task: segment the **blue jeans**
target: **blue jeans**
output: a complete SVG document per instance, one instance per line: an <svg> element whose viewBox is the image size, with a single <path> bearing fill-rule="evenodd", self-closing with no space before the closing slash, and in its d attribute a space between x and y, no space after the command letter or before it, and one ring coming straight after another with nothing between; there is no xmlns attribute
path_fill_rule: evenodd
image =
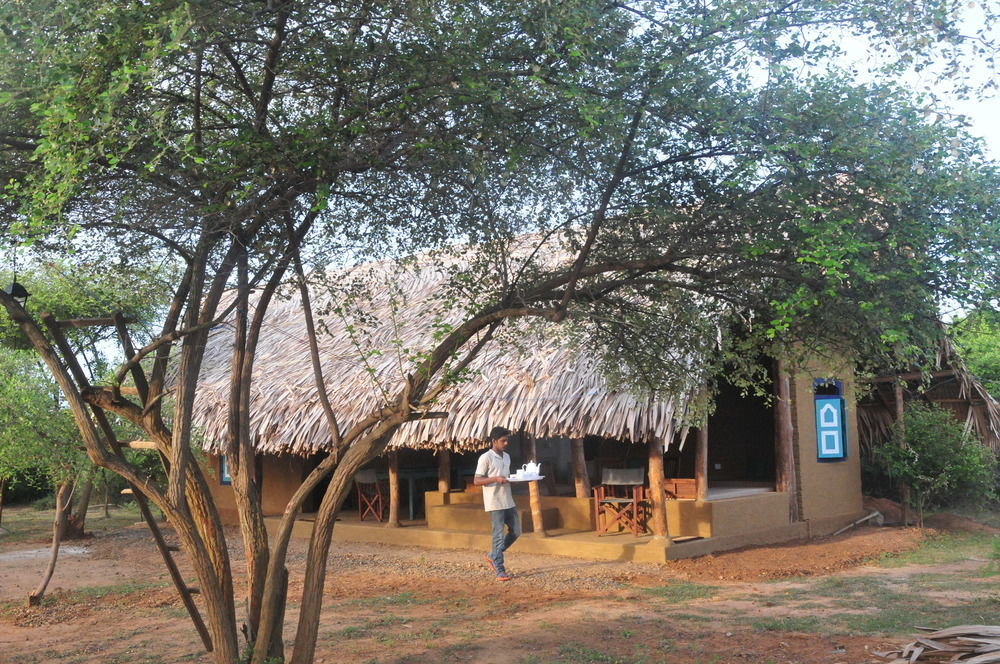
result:
<svg viewBox="0 0 1000 664"><path fill-rule="evenodd" d="M521 533L519 515L517 507L490 511L492 527L492 549L488 557L493 561L498 575L506 573L504 562L504 552L517 540ZM506 535L504 531L505 524L507 528Z"/></svg>

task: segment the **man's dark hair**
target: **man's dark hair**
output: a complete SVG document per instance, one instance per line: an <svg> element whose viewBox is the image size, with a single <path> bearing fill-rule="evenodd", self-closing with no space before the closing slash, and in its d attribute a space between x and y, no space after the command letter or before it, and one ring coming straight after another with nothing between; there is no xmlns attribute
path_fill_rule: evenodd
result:
<svg viewBox="0 0 1000 664"><path fill-rule="evenodd" d="M509 436L511 432L507 429L503 427L497 426L489 432L488 440L492 442L501 438L505 436Z"/></svg>

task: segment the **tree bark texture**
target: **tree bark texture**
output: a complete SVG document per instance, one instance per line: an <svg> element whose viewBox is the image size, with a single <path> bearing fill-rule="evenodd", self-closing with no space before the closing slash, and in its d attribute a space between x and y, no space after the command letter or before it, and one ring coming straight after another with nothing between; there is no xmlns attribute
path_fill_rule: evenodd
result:
<svg viewBox="0 0 1000 664"><path fill-rule="evenodd" d="M63 538L67 540L83 538L85 535L85 529L86 517L93 489L93 476L92 472L88 472L86 477L81 484L79 484L76 492L76 507L68 514L65 531Z"/></svg>
<svg viewBox="0 0 1000 664"><path fill-rule="evenodd" d="M789 503L789 520L794 523L800 520L798 497L798 484L794 458L794 443L790 378L781 360L775 360L774 377L776 401L775 406L775 421L776 425L775 446L776 470L775 491L787 492Z"/></svg>

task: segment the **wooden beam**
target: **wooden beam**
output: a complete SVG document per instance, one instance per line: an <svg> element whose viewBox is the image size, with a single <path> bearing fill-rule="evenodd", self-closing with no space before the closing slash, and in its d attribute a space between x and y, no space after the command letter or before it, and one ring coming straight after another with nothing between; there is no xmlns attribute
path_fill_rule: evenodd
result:
<svg viewBox="0 0 1000 664"><path fill-rule="evenodd" d="M406 421L416 421L430 419L443 419L448 417L448 413L441 411L430 411L426 412L418 412L410 413Z"/></svg>
<svg viewBox="0 0 1000 664"><path fill-rule="evenodd" d="M438 459L438 491L446 495L450 490L450 477L451 473L450 454L450 450L442 448L437 451Z"/></svg>
<svg viewBox="0 0 1000 664"><path fill-rule="evenodd" d="M140 449L153 450L157 449L155 441L139 440L127 442L127 447L134 449Z"/></svg>
<svg viewBox="0 0 1000 664"><path fill-rule="evenodd" d="M544 529L543 517L542 513L538 481L528 481L529 489L529 502L532 516L533 532L542 537L547 537L547 533ZM530 461L537 461L537 451L535 437L531 434L525 434L528 436L529 452Z"/></svg>
<svg viewBox="0 0 1000 664"><path fill-rule="evenodd" d="M905 406L902 383L902 379L894 381L895 414L897 426L900 433L899 445L902 449L906 447L905 439L905 422L904 418ZM909 520L909 511L908 504L910 496L910 488L905 482L899 481L899 487L902 511L903 524L908 526Z"/></svg>
<svg viewBox="0 0 1000 664"><path fill-rule="evenodd" d="M901 374L889 376L881 376L873 378L861 379L861 382L880 383L890 383L902 380L918 380L924 378L927 374L934 378L947 377L951 377L957 374L954 369L924 373L918 372L910 372L905 374Z"/></svg>
<svg viewBox="0 0 1000 664"><path fill-rule="evenodd" d="M111 317L102 317L100 318L85 318L75 319L55 320L54 325L61 327L70 327L79 328L95 326L110 326L115 325L115 320ZM135 318L126 317L122 320L126 323L130 323L137 322Z"/></svg>
<svg viewBox="0 0 1000 664"><path fill-rule="evenodd" d="M398 458L398 450L391 450L389 453L389 515L386 527L400 527L399 513L400 501L400 488Z"/></svg>
<svg viewBox="0 0 1000 664"><path fill-rule="evenodd" d="M695 478L696 500L703 501L707 498L708 466L708 423L706 418L699 427L697 432L695 462Z"/></svg>
<svg viewBox="0 0 1000 664"><path fill-rule="evenodd" d="M572 465L574 476L575 494L577 498L582 498L589 499L591 496L591 489L586 465L584 443L584 438L571 438L571 449Z"/></svg>
<svg viewBox="0 0 1000 664"><path fill-rule="evenodd" d="M652 528L654 537L661 538L667 537L668 530L667 525L666 502L663 483L664 477L663 452L663 442L654 438L647 443L648 461L648 475L651 498L652 520Z"/></svg>

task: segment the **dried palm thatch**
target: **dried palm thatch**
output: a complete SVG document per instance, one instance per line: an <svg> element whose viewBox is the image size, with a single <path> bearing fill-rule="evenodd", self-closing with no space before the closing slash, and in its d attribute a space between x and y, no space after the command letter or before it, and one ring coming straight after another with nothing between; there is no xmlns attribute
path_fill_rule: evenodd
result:
<svg viewBox="0 0 1000 664"><path fill-rule="evenodd" d="M508 323L517 333L491 342L470 366L467 379L445 393L431 408L448 413L445 419L427 419L403 424L389 446L461 450L481 448L490 428L499 425L541 436L577 437L595 435L636 442L657 439L668 442L688 399L683 395L662 399L645 399L609 389L594 358L570 349L555 334L533 331L529 322ZM462 310L442 307L440 295L446 270L425 269L402 272L391 263L373 263L339 273L334 280L346 291L366 285L371 287L354 300L359 309L346 316L340 295L315 295L321 364L328 396L343 431L384 402L399 389L416 353L427 351L435 330L459 321ZM260 452L310 454L329 445L329 433L316 390L298 293L272 303L262 330L255 364L250 408L252 438ZM203 364L194 415L209 450L220 451L225 437L231 351L232 327L224 324L212 331Z"/></svg>
<svg viewBox="0 0 1000 664"><path fill-rule="evenodd" d="M921 390L913 397L944 406L953 412L958 419L964 422L967 432L972 432L996 454L1000 454L1000 405L969 370L947 337L943 333L939 340L934 367L927 374L908 374L900 378L915 383L921 383ZM875 378L872 392L859 405L857 415L862 448L866 453L891 438L895 419L895 397L891 380L892 376Z"/></svg>
<svg viewBox="0 0 1000 664"><path fill-rule="evenodd" d="M927 629L928 633L921 636L898 651L878 652L873 653L882 658L891 658L889 664L900 664L920 662L959 662L963 664L1000 664L1000 626L980 625L964 625L936 631Z"/></svg>

